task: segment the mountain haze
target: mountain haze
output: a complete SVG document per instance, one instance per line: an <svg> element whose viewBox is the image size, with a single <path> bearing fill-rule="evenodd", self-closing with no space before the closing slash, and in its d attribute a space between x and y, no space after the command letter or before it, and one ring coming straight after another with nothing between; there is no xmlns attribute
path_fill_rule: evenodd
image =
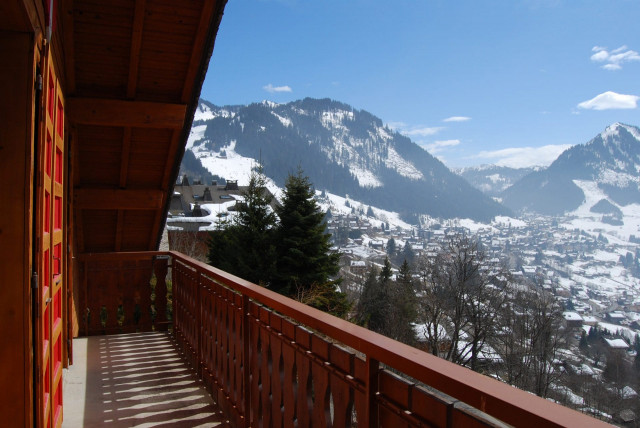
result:
<svg viewBox="0 0 640 428"><path fill-rule="evenodd" d="M574 146L564 152L547 168L529 174L504 191L502 195L504 204L515 211L529 211L552 215L559 215L577 209L585 199L584 188L586 183L592 183L607 196L608 202L623 206L640 202L640 128L616 122L587 143Z"/></svg>
<svg viewBox="0 0 640 428"><path fill-rule="evenodd" d="M207 157L225 157L231 153L261 161L266 175L282 187L287 176L301 166L317 189L351 197L374 206L399 212L405 219L413 219L419 214L448 218L459 217L486 221L500 214L508 214L508 210L474 188L461 177L453 173L443 164L405 136L393 131L383 124L382 120L367 112L333 100L307 98L285 104L278 104L266 101L245 106L231 106L219 107L202 100L197 111L187 147L207 166ZM212 174L224 175L211 169Z"/></svg>
<svg viewBox="0 0 640 428"><path fill-rule="evenodd" d="M490 165L483 165L479 166L461 168L454 171L463 177L473 186L484 193L490 196L497 197L505 190L526 175L538 169L534 167L522 168L513 168L504 166Z"/></svg>

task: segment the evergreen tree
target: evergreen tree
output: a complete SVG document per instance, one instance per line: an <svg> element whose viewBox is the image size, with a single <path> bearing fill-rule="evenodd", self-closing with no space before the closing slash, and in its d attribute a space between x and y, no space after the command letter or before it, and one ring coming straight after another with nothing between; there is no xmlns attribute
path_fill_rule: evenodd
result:
<svg viewBox="0 0 640 428"><path fill-rule="evenodd" d="M403 249L402 256L403 260L411 264L414 262L415 254L412 248L410 243L407 241Z"/></svg>
<svg viewBox="0 0 640 428"><path fill-rule="evenodd" d="M379 281L386 286L391 278L393 274L391 264L388 257L386 257L381 271L379 277Z"/></svg>
<svg viewBox="0 0 640 428"><path fill-rule="evenodd" d="M405 259L399 270L397 277L396 282L392 284L391 302L391 312L386 330L389 336L404 343L411 344L415 343L415 332L412 324L417 320L417 301L415 293L415 286L409 265Z"/></svg>
<svg viewBox="0 0 640 428"><path fill-rule="evenodd" d="M362 292L356 310L356 322L361 325L373 331L384 334L389 316L390 308L388 283L388 278L390 278L391 267L387 257L382 273L379 273L375 267L371 267L362 288Z"/></svg>
<svg viewBox="0 0 640 428"><path fill-rule="evenodd" d="M277 212L280 222L277 232L277 252L278 256L276 280L271 288L282 294L293 297L305 293L309 290L321 287L330 295L334 293L343 294L335 289L340 280L331 279L339 272L339 254L330 251L330 234L326 233L326 225L323 220L324 215L314 198L314 192L308 177L304 176L300 168L296 175L291 175L287 178L282 205L278 207ZM326 309L320 301L315 304L310 304L324 310ZM314 294L327 295L323 292ZM335 298L342 298L338 294Z"/></svg>
<svg viewBox="0 0 640 428"><path fill-rule="evenodd" d="M397 250L396 243L394 238L390 238L387 243L387 247L386 251L388 256L389 257L393 258Z"/></svg>
<svg viewBox="0 0 640 428"><path fill-rule="evenodd" d="M274 240L275 228L277 220L270 207L272 197L266 189L266 180L260 168L252 173L248 187L243 193L244 200L237 204L237 213L233 223L222 229L211 233L209 243L209 261L212 265L256 284L267 286L272 282L275 271L276 251Z"/></svg>
<svg viewBox="0 0 640 428"><path fill-rule="evenodd" d="M579 344L579 347L584 350L588 348L587 334L583 329L581 336Z"/></svg>

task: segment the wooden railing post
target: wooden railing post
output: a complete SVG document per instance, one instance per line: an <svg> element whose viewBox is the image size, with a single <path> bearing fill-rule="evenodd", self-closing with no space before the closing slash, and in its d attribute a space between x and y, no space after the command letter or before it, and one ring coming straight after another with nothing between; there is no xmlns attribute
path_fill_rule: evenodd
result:
<svg viewBox="0 0 640 428"><path fill-rule="evenodd" d="M166 277L168 269L168 256L154 256L153 269L156 278L155 293L155 300L154 302L156 311L156 315L154 323L156 330L167 331L167 318L166 314L167 306L167 296Z"/></svg>
<svg viewBox="0 0 640 428"><path fill-rule="evenodd" d="M171 322L173 325L173 332L177 331L179 325L177 320L178 316L176 308L177 290L177 284L176 277L177 279L176 271L176 267L175 258L171 257L171 281L172 287L171 285L172 295L172 318Z"/></svg>
<svg viewBox="0 0 640 428"><path fill-rule="evenodd" d="M362 426L369 427L379 427L378 414L378 404L376 395L378 391L379 360L373 359L370 355L366 355L366 410L365 419L363 422Z"/></svg>
<svg viewBox="0 0 640 428"><path fill-rule="evenodd" d="M251 400L250 371L250 321L249 308L250 300L247 295L243 294L242 297L242 334L243 348L242 352L243 380L243 392L244 414L244 427L248 428L251 424L251 410L250 406Z"/></svg>
<svg viewBox="0 0 640 428"><path fill-rule="evenodd" d="M201 321L202 317L201 314L202 310L201 305L202 272L196 270L195 274L197 275L196 282L195 298L196 320L196 372L199 378L202 378L202 366L203 362L201 352L201 342L202 330Z"/></svg>
<svg viewBox="0 0 640 428"><path fill-rule="evenodd" d="M86 262L79 262L80 268L81 270L82 280L80 288L81 292L81 298L79 299L81 302L81 315L82 335L87 336L89 333L89 315L90 317L89 309L87 288L88 284L88 271ZM94 313L93 316L97 316Z"/></svg>

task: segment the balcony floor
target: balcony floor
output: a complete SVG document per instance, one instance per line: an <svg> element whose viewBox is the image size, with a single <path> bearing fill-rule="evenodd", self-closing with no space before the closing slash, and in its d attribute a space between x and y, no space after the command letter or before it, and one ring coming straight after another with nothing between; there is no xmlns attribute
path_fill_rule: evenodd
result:
<svg viewBox="0 0 640 428"><path fill-rule="evenodd" d="M104 336L97 336L73 339L74 364L63 374L64 417L63 427L170 427L174 428L195 427L228 426L227 422L210 396L176 350L168 333L153 332Z"/></svg>

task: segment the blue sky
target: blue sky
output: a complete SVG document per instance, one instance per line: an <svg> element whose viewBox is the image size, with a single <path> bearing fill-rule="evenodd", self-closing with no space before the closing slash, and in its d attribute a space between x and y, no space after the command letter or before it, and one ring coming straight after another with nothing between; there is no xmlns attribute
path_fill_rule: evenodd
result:
<svg viewBox="0 0 640 428"><path fill-rule="evenodd" d="M228 0L201 97L217 105L246 104L267 99L281 103L308 97L331 98L371 112L453 167L493 163L518 167L550 163L566 146L586 142L616 121L639 126L640 118L640 0L393 0Z"/></svg>

